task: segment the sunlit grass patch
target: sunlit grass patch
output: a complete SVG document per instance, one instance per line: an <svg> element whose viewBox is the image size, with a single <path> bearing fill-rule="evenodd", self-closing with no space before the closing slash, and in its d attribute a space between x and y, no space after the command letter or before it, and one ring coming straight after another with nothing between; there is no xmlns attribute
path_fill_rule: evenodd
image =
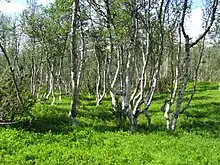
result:
<svg viewBox="0 0 220 165"><path fill-rule="evenodd" d="M123 129L118 127L112 112L111 103L110 98L106 98L97 108L95 105L95 97L81 96L77 127L73 127L69 121L68 117L68 113L70 106L70 98L65 98L62 103L58 101L55 105L51 106L49 101L46 103L37 103L32 112L38 117L30 126L28 121L18 125L6 126L0 128L0 164L51 164L71 164L104 164L129 164L133 165L148 164L171 164L169 165L178 164L214 164L218 165L220 161L219 153L220 149L220 93L214 84L198 84L198 90L189 108L185 113L180 116L178 126L175 132L166 131L165 121L163 117L163 113L160 109L166 96L161 94L156 94L153 103L150 107L150 111L152 118L152 124L150 127L146 125L146 118L142 115L140 115L138 129L134 132L129 131L129 125L128 121Z"/></svg>

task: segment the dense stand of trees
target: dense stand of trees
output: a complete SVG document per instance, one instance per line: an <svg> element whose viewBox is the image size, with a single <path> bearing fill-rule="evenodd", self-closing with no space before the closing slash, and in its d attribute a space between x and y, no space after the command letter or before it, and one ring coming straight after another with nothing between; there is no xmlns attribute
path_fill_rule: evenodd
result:
<svg viewBox="0 0 220 165"><path fill-rule="evenodd" d="M185 0L84 0L67 1L57 0L47 7L39 6L35 0L28 1L28 8L16 19L0 12L0 46L1 50L0 57L0 85L0 119L1 123L18 120L18 116L28 115L34 120L34 115L29 111L35 101L53 98L51 104L55 104L58 98L62 102L62 96L67 95L72 97L69 116L74 125L77 125L77 117L80 94L86 94L95 95L97 107L106 95L110 95L112 100L112 108L119 120L119 125L123 126L127 117L133 130L137 127L137 120L140 114L144 114L148 125L152 124L149 109L155 92L165 92L169 94L161 108L164 113L166 124L168 130L175 130L178 118L188 107L195 93L197 81L219 81L219 72L218 67L220 60L219 35L220 17L218 12L219 0L209 0L204 4L203 25L204 32L194 40L187 33L185 25L192 6L191 1ZM193 88L188 100L186 98L186 88L189 81L193 81Z"/></svg>

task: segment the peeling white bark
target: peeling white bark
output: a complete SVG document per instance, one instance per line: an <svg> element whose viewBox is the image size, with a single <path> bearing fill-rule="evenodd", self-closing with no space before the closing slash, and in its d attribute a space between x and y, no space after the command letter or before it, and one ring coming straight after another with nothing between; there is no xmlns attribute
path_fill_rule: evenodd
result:
<svg viewBox="0 0 220 165"><path fill-rule="evenodd" d="M116 82L116 81L119 75L121 61L121 59L118 51L117 53L117 67L116 71L114 75L114 77L110 87L111 87L112 90L115 86ZM112 100L112 105L115 112L117 112L118 111L117 107L116 94L117 93L115 93L111 90L110 89L110 93Z"/></svg>
<svg viewBox="0 0 220 165"><path fill-rule="evenodd" d="M132 77L134 70L134 69L133 65L135 64L134 60L135 54L135 48L137 33L137 24L136 15L137 13L136 8L137 6L136 1L133 1L132 4L131 23L132 21L131 28L131 32L129 49L128 54L125 74L126 72L125 79L125 95L123 95L122 110L127 114L130 121L132 131L135 127L134 116L132 109L133 108L131 104L132 84Z"/></svg>
<svg viewBox="0 0 220 165"><path fill-rule="evenodd" d="M32 97L35 97L36 85L36 67L35 60L33 54L31 56L31 93ZM33 51L35 51L35 40L34 42Z"/></svg>
<svg viewBox="0 0 220 165"><path fill-rule="evenodd" d="M54 91L54 77L53 73L54 69L54 65L52 64L51 63L50 74L49 87L49 91L47 95L46 94L46 99L49 99L50 95L52 95L53 99L51 103L52 106L54 104L56 99Z"/></svg>
<svg viewBox="0 0 220 165"><path fill-rule="evenodd" d="M179 41L178 54L176 55L175 64L175 71L174 82L173 86L174 85L171 95L170 99L166 102L165 101L165 105L162 108L162 109L164 112L164 117L166 121L166 126L169 131L170 129L170 111L171 107L173 104L176 98L177 91L178 87L179 77L179 67L180 63L181 49L181 27L179 27L178 30L179 37ZM172 43L170 44L173 44L173 40L172 38ZM165 110L164 108L165 106Z"/></svg>
<svg viewBox="0 0 220 165"><path fill-rule="evenodd" d="M60 58L59 64L58 79L58 85L59 97L59 101L62 101L62 85L61 87L62 83L62 80L61 75L62 77L61 72L63 64L63 54Z"/></svg>
<svg viewBox="0 0 220 165"><path fill-rule="evenodd" d="M43 67L42 56L41 58L40 71L40 76L38 89L37 94L37 99L41 99L40 96L41 91L43 83Z"/></svg>
<svg viewBox="0 0 220 165"><path fill-rule="evenodd" d="M215 19L215 16L219 1L218 0L214 0L211 7L211 11L209 16L208 21L206 25L207 27L202 35L199 36L195 41L190 44L190 38L186 33L184 26L184 23L187 9L188 5L188 1L186 0L185 0L183 6L183 11L180 25L181 25L182 32L185 39L185 56L184 63L183 80L181 89L176 102L176 107L174 112L173 113L172 118L170 124L170 128L171 130L175 130L176 128L177 121L179 114L184 112L185 111L184 107L182 110L181 107L184 97L185 90L188 82L189 77L189 73L190 57L190 49L194 46L202 39L203 39L210 30L212 26ZM188 102L188 105L190 102L194 94L192 93L191 97ZM194 84L194 88L196 87ZM194 82L196 82L195 80Z"/></svg>
<svg viewBox="0 0 220 165"><path fill-rule="evenodd" d="M84 66L85 56L85 39L82 24L82 20L80 20L80 9L79 0L75 0L72 5L72 13L71 30L71 34L70 32L71 38L71 53L70 51L71 57L71 69L72 95L71 108L69 114L69 116L72 122L72 124L76 126L77 124L76 118L78 109L79 95L79 91L80 83L82 78L82 74ZM80 24L80 32L81 32L78 36L77 31L78 27L77 26L79 22ZM77 37L80 36L81 42L82 43L78 44ZM77 48L82 48L79 50L79 52Z"/></svg>

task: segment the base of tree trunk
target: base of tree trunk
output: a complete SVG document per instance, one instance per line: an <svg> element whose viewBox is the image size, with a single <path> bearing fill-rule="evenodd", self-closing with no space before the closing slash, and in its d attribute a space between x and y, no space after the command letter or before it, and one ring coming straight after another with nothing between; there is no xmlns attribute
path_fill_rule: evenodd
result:
<svg viewBox="0 0 220 165"><path fill-rule="evenodd" d="M76 117L74 117L70 116L70 120L72 125L76 127L77 126L77 122Z"/></svg>

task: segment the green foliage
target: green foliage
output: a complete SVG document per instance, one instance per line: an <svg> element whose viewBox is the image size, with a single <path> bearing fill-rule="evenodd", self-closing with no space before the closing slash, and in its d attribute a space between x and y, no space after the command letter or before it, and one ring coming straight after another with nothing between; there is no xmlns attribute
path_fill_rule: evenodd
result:
<svg viewBox="0 0 220 165"><path fill-rule="evenodd" d="M6 80L8 81L0 81L0 87L1 85L0 91L1 99L0 108L1 116L1 120L7 120L8 117L13 117L13 114L18 113L20 113L19 112L21 108L20 104L18 102L16 95L16 91L14 90L13 83L11 80Z"/></svg>
<svg viewBox="0 0 220 165"><path fill-rule="evenodd" d="M28 80L28 78L23 75L22 77L21 74L17 80L18 85L19 83L19 91L23 104L19 101L16 89L11 76L9 72L8 74L6 70L3 75L0 78L0 97L1 95L0 102L0 120L5 121L10 120L14 120L16 116L17 117L21 118L20 117L24 116L24 109L30 109L35 103L35 99L31 97L27 90L28 86L24 85Z"/></svg>
<svg viewBox="0 0 220 165"><path fill-rule="evenodd" d="M172 88L172 82L171 84L170 79L167 75L167 77L160 78L158 81L157 88L156 90L161 93L165 93L170 91Z"/></svg>
<svg viewBox="0 0 220 165"><path fill-rule="evenodd" d="M95 99L92 97L82 96L80 110L78 116L78 126L74 127L70 124L67 116L70 102L69 98L65 98L62 103L56 103L58 105L50 106L50 100L45 104L37 103L32 111L37 115L37 120L33 121L32 125L27 128L28 123L24 121L21 125L4 126L0 128L0 164L69 164L128 164L134 165L147 164L172 164L207 164L218 165L220 161L219 151L220 149L220 106L219 102L220 98L220 93L216 84L206 83L200 83L198 86L198 91L190 107L180 118L178 131L174 132L166 131L162 112L159 110L166 95L158 94L155 95L153 103L150 108L153 123L151 127L147 127L143 115L139 121L139 129L135 132L129 132L128 122L124 129L118 128L112 115L111 103L109 98L105 98L99 107L95 107Z"/></svg>

